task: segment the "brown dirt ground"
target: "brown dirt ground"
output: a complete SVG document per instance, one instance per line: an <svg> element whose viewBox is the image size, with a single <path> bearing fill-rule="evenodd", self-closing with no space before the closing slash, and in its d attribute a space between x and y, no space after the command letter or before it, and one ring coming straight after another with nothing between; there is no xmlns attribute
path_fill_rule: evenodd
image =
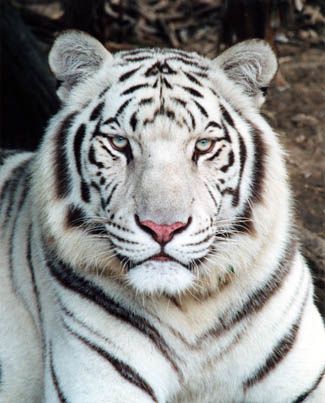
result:
<svg viewBox="0 0 325 403"><path fill-rule="evenodd" d="M321 49L289 45L279 45L280 70L289 86L286 90L280 91L275 84L269 93L268 100L263 108L264 113L272 126L279 134L280 140L287 152L287 164L296 201L295 205L297 220L302 222L302 226L320 237L325 239L325 222L324 218L325 206L325 65L325 52Z"/></svg>

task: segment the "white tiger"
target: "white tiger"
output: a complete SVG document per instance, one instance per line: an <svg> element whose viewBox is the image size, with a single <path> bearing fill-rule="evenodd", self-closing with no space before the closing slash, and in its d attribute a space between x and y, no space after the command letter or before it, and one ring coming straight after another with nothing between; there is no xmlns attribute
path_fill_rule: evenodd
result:
<svg viewBox="0 0 325 403"><path fill-rule="evenodd" d="M62 100L62 108L49 124L43 143L36 153L4 153L0 172L1 206L0 326L1 402L130 403L150 402L223 403L273 403L324 402L325 333L322 320L313 303L313 288L310 273L299 251L293 226L291 202L282 150L274 133L259 112L265 90L276 72L277 64L273 51L264 41L250 40L234 46L213 60L175 49L141 49L111 54L96 40L80 32L68 31L58 37L50 53L50 66L61 84L58 93Z"/></svg>

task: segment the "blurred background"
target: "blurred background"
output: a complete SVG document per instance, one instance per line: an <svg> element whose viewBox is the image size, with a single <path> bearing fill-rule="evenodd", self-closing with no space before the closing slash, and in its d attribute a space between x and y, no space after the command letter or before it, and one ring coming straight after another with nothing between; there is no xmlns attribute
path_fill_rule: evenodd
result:
<svg viewBox="0 0 325 403"><path fill-rule="evenodd" d="M19 149L34 150L40 142L48 120L60 107L55 92L56 83L47 66L47 54L57 34L64 29L80 29L96 37L112 52L140 47L174 47L198 52L212 58L229 46L247 38L264 38L271 44L279 57L280 67L262 111L266 118L278 133L281 141L287 151L286 157L293 189L296 197L297 231L302 241L303 252L312 267L320 305L325 315L325 157L325 0L317 0L60 0L1 0L0 33L1 44L0 77L0 147Z"/></svg>

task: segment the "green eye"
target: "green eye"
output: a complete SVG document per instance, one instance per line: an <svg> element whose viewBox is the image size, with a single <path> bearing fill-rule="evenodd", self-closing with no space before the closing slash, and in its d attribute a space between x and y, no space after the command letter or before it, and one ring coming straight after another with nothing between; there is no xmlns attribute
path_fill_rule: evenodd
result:
<svg viewBox="0 0 325 403"><path fill-rule="evenodd" d="M205 153L209 152L212 148L214 144L214 141L210 139L202 139L198 141L197 141L195 145L195 150L200 153Z"/></svg>
<svg viewBox="0 0 325 403"><path fill-rule="evenodd" d="M129 143L127 139L126 138L122 136L117 135L110 138L112 146L118 150L122 150L126 148Z"/></svg>

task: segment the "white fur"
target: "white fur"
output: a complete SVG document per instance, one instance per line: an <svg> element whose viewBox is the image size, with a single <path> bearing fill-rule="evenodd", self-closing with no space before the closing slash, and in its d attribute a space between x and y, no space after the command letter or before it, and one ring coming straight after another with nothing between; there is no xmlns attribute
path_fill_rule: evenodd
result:
<svg viewBox="0 0 325 403"><path fill-rule="evenodd" d="M198 85L184 74L199 71L195 66L169 59L168 64L177 74L165 75L173 89L154 87L156 76L144 76L144 72L156 62L163 63L174 54L167 50L145 50L148 59L130 63L125 61L136 54L122 52L112 57L94 38L75 32L67 32L57 39L50 56L51 69L63 83L59 95L65 99L62 109L50 122L43 143L30 162L32 184L21 204L24 183L18 181L10 211L10 185L1 201L1 258L0 361L3 376L0 391L0 402L57 402L61 399L52 375L55 371L61 392L69 403L103 402L140 403L153 401L150 393L123 376L116 367L120 361L130 366L150 386L157 401L172 403L291 402L310 388L324 367L325 335L322 320L313 303L311 275L298 249L294 252L288 274L263 306L258 306L217 336L213 334L239 312L253 293L266 286L287 251L292 229L291 199L282 152L276 135L259 113L259 87L268 85L276 70L275 55L264 42L250 41L237 45L212 62L195 54L181 54L204 68L205 75L197 76L202 85ZM245 390L243 383L263 365L275 346L289 330L301 312L302 317L293 347L264 378ZM141 221L150 220L162 225L191 220L189 226L165 245L165 251L175 260L167 262L151 259L162 250L156 241L136 223L135 214ZM70 182L68 195L61 197L57 192L57 146L57 135L67 115L78 111L63 140ZM196 140L204 138L223 138L224 128L205 129L209 120L224 121L220 103L227 109L236 127L226 124L230 141L222 140L216 142L214 151L192 162ZM251 194L256 180L253 126L266 150L260 200L253 200ZM81 177L88 183L95 183L99 191L91 187L89 204L81 198L80 177L74 154L76 132L84 122L85 129L80 157ZM9 158L0 172L0 189L6 189L7 179L14 176L15 168L33 154L18 154ZM254 230L237 232L225 239L221 234L230 230L237 217L244 215L248 202L252 205L251 219ZM121 135L129 139L134 158L130 163L113 149L108 136ZM246 159L242 172L238 204L234 204L232 196L221 189L236 187L240 178L241 138L245 145ZM72 205L83 209L87 219L78 226L67 223L67 211ZM311 402L323 403L325 384L323 380L309 398ZM97 167L88 161L91 146L105 180L100 184ZM124 101L131 99L118 118L119 125L104 122L115 115ZM94 235L87 226L102 223L108 235ZM183 99L197 124L192 131L190 115L176 100ZM163 104L165 110L174 111L174 118L162 113L153 119L154 113ZM103 101L100 119L90 120L91 113ZM51 271L53 265L64 271L59 282ZM126 81L118 80L122 75L135 68L139 69ZM149 84L128 96L127 89L143 83ZM77 281L80 292L66 285L64 281ZM218 158L208 161L217 147L223 147ZM194 97L185 89L190 86L203 95ZM130 124L130 119L136 112L137 124L134 131ZM103 204L115 185L116 189L107 206ZM221 168L230 161L231 151L235 159L226 171ZM111 361L98 353L101 349L117 361ZM195 105L195 99L200 102L209 118ZM139 107L139 102L150 97L151 101ZM101 137L92 136L96 128L102 133ZM191 268L189 263L198 258L202 259ZM125 265L128 259L134 265L128 270ZM99 101L99 94L110 85ZM95 286L96 294L88 297ZM82 339L96 346L97 351ZM114 161L109 154L118 155Z"/></svg>

